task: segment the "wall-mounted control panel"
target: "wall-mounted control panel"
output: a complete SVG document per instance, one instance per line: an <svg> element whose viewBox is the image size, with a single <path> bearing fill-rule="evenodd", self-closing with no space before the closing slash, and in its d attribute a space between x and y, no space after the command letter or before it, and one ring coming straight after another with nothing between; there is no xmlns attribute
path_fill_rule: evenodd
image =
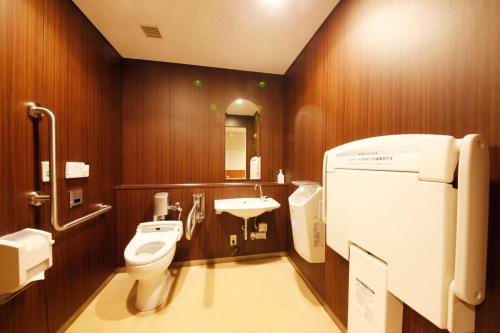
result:
<svg viewBox="0 0 500 333"><path fill-rule="evenodd" d="M50 180L50 172L49 161L42 161L41 164L41 176L42 182L49 182Z"/></svg>
<svg viewBox="0 0 500 333"><path fill-rule="evenodd" d="M85 178L89 177L89 164L87 164L83 162L66 162L65 177L67 179L81 178Z"/></svg>
<svg viewBox="0 0 500 333"><path fill-rule="evenodd" d="M69 191L70 203L70 208L74 207L75 206L81 205L83 201L83 197L82 190L80 187L80 189L76 189L72 190Z"/></svg>

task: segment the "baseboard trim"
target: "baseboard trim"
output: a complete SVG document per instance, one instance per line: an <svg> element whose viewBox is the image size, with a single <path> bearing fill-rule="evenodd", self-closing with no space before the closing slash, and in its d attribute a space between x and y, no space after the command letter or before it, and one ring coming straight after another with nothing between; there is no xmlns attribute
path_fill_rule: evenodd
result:
<svg viewBox="0 0 500 333"><path fill-rule="evenodd" d="M291 257L287 254L288 261L289 261L296 271L297 273L308 287L311 291L315 297L338 327L339 327L342 332L347 333L347 329L344 325L336 315L331 309L320 294L319 294L306 277L294 262Z"/></svg>
<svg viewBox="0 0 500 333"><path fill-rule="evenodd" d="M65 332L71 325L83 312L97 296L108 284L116 274L115 272L112 272L101 284L89 297L65 322L56 332L59 333Z"/></svg>

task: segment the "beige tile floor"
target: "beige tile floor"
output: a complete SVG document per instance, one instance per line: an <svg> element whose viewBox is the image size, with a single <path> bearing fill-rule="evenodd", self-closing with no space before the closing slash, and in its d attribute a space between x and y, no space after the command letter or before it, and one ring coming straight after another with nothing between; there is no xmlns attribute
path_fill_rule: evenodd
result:
<svg viewBox="0 0 500 333"><path fill-rule="evenodd" d="M157 332L202 333L219 332L244 333L256 332L319 333L323 332L336 333L340 331L297 273L286 257L277 258L170 269L174 277L172 293L164 306L148 312L138 313L133 306L136 284L125 272L117 274L68 329L67 332Z"/></svg>

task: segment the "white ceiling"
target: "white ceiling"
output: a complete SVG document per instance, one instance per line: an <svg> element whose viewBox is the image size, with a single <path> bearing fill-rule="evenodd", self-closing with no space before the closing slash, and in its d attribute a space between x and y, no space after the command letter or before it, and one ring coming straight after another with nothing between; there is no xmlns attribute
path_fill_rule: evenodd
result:
<svg viewBox="0 0 500 333"><path fill-rule="evenodd" d="M279 74L284 74L306 44L340 0L72 0L109 41L122 57L243 70ZM159 28L163 39L146 38L139 25L153 25Z"/></svg>

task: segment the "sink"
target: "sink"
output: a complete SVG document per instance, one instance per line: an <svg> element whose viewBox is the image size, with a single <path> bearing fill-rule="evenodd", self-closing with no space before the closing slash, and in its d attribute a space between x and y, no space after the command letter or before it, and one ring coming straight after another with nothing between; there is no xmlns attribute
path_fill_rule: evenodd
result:
<svg viewBox="0 0 500 333"><path fill-rule="evenodd" d="M259 198L236 198L234 199L228 199L214 200L214 203L216 214L221 214L222 212L226 212L235 216L248 220L248 219L276 209L280 207L280 204L275 200L271 198L267 198L263 200Z"/></svg>

